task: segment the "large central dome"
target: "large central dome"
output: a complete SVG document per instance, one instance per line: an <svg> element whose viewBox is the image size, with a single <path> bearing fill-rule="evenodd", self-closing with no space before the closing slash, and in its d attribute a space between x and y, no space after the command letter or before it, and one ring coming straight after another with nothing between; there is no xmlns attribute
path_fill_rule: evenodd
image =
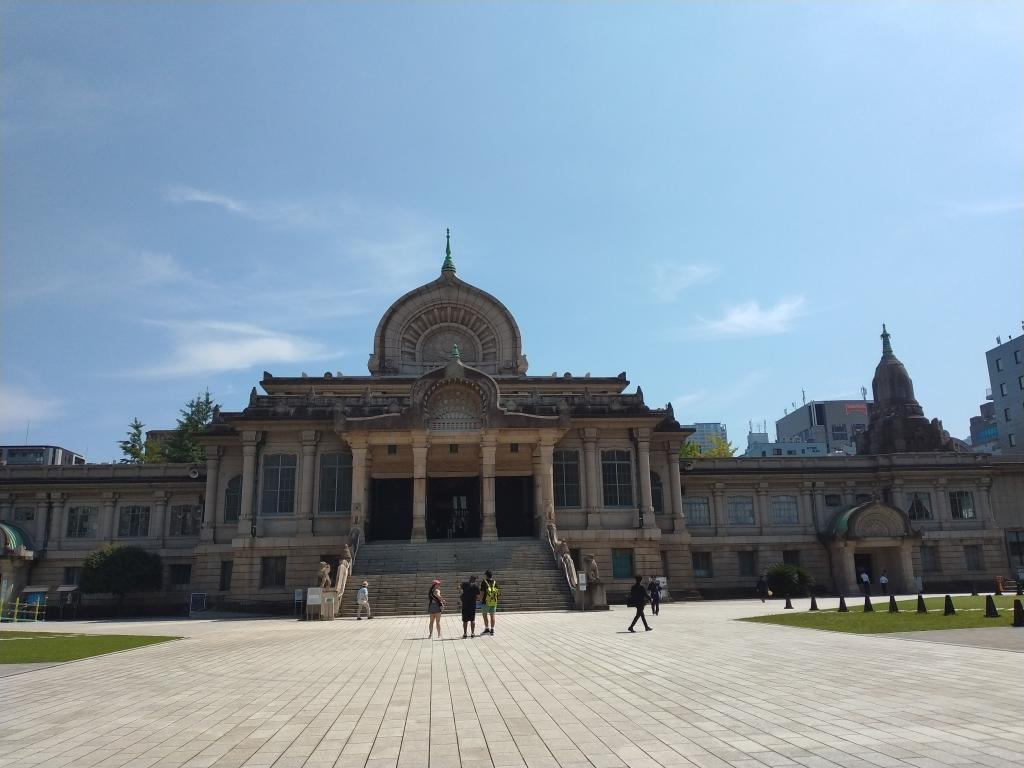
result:
<svg viewBox="0 0 1024 768"><path fill-rule="evenodd" d="M449 236L444 263L438 278L405 294L390 306L378 324L368 365L371 376L419 375L445 364L450 359L452 347L457 344L465 364L494 376L515 376L527 373L527 361L523 354L520 332L514 318L505 306L490 294L465 282L458 277L451 255Z"/></svg>

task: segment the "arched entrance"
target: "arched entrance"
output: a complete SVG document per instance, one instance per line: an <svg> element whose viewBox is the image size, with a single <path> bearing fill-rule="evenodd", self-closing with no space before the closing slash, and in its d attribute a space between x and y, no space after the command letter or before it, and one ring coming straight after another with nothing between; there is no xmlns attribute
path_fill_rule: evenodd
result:
<svg viewBox="0 0 1024 768"><path fill-rule="evenodd" d="M859 575L863 572L868 574L873 593L877 594L878 581L883 572L889 578L890 591L909 593L919 591L913 567L913 552L919 546L920 534L914 530L906 514L898 509L878 501L870 501L838 511L822 538L830 550L837 590L842 594L852 594L861 591Z"/></svg>

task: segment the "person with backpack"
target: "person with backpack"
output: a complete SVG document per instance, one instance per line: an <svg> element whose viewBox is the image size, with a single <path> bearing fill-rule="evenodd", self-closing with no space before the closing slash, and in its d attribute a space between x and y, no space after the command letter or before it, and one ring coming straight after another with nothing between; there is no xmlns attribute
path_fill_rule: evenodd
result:
<svg viewBox="0 0 1024 768"><path fill-rule="evenodd" d="M628 629L629 632L635 632L634 626L638 620L642 621L646 632L653 630L647 623L644 613L644 609L648 601L648 593L644 588L642 582L642 576L635 576L635 583L632 587L627 602L627 606L636 608L636 614Z"/></svg>
<svg viewBox="0 0 1024 768"><path fill-rule="evenodd" d="M356 620L362 620L361 614L364 609L367 613L367 619L373 619L368 597L368 582L363 580L361 587L357 590L356 595L357 609Z"/></svg>
<svg viewBox="0 0 1024 768"><path fill-rule="evenodd" d="M477 577L474 575L467 581L462 584L462 591L460 596L462 612L463 632L463 639L467 639L467 627L472 632L471 637L475 638L475 619L477 602L480 597L480 589L477 583Z"/></svg>
<svg viewBox="0 0 1024 768"><path fill-rule="evenodd" d="M651 577L648 588L648 591L652 613L653 615L657 616L660 611L660 603L662 588L659 581L656 577Z"/></svg>
<svg viewBox="0 0 1024 768"><path fill-rule="evenodd" d="M437 629L438 638L441 639L441 617L446 604L441 596L440 587L441 581L436 579L433 581L428 594L428 606L429 622L428 639L432 639L434 626L436 625Z"/></svg>
<svg viewBox="0 0 1024 768"><path fill-rule="evenodd" d="M500 596L500 589L490 570L486 570L481 586L482 595L483 599L481 611L483 617L484 629L481 635L494 635L494 629L495 617L498 600Z"/></svg>

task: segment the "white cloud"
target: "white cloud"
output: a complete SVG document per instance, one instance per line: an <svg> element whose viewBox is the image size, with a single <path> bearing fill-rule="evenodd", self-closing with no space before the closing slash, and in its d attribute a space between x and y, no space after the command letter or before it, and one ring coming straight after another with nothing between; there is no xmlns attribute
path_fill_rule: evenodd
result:
<svg viewBox="0 0 1024 768"><path fill-rule="evenodd" d="M251 220L293 226L311 225L316 223L320 218L309 205L296 202L283 202L261 203L246 201L217 192L197 188L185 185L174 185L164 190L164 199L171 203L180 204L196 203L215 206L234 214Z"/></svg>
<svg viewBox="0 0 1024 768"><path fill-rule="evenodd" d="M247 323L207 320L201 321L174 323L157 322L153 324L171 328L174 336L172 350L167 360L153 367L131 372L137 375L148 376L183 377L245 369L277 363L293 363L335 357L341 353L329 351L319 343L294 335L269 330Z"/></svg>
<svg viewBox="0 0 1024 768"><path fill-rule="evenodd" d="M1015 214L1024 211L1024 201L1008 199L995 199L991 200L957 204L953 206L956 211L964 214L976 216L996 216L1008 214Z"/></svg>
<svg viewBox="0 0 1024 768"><path fill-rule="evenodd" d="M670 262L658 262L654 267L655 274L652 289L656 300L663 303L670 303L676 300L681 292L690 286L713 277L716 271L713 267L707 265L693 264L678 264Z"/></svg>
<svg viewBox="0 0 1024 768"><path fill-rule="evenodd" d="M759 302L749 302L736 305L728 309L722 318L710 320L698 318L699 325L695 330L699 335L712 336L737 336L742 337L772 335L788 332L793 322L804 314L805 299L801 296L780 299L774 306L762 308Z"/></svg>
<svg viewBox="0 0 1024 768"><path fill-rule="evenodd" d="M24 429L28 422L42 422L59 417L63 410L63 401L53 398L43 397L0 384L0 429L5 430Z"/></svg>
<svg viewBox="0 0 1024 768"><path fill-rule="evenodd" d="M673 408L682 411L705 399L706 394L704 390L687 394L679 395L672 399Z"/></svg>

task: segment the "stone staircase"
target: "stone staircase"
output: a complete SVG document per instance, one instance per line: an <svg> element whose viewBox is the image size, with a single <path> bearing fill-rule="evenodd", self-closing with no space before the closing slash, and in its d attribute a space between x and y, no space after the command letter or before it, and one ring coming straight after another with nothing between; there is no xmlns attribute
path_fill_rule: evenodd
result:
<svg viewBox="0 0 1024 768"><path fill-rule="evenodd" d="M473 574L482 580L485 570L492 570L501 590L499 611L565 610L572 608L572 597L564 576L555 563L547 543L533 538L506 538L494 543L483 543L477 540L446 541L421 543L385 542L362 544L343 596L342 617L355 614L355 594L364 579L369 582L370 602L375 616L426 615L428 590L433 579L441 579L442 595L448 604L447 614L458 614L460 610L459 596L462 582Z"/></svg>

